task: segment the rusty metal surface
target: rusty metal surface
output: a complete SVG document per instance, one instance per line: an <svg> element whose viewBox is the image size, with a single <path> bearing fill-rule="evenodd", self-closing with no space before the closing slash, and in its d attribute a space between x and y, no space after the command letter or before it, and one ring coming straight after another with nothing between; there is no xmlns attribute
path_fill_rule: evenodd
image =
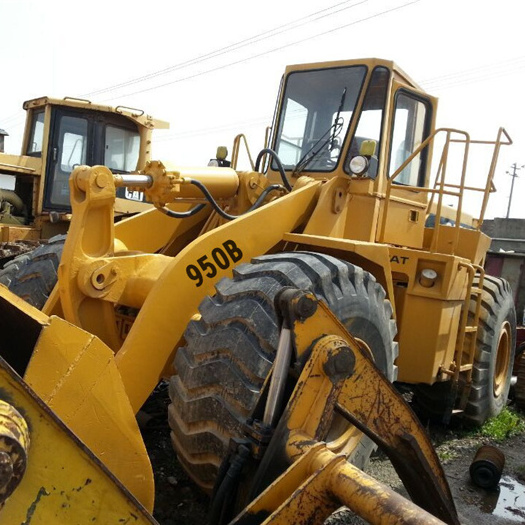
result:
<svg viewBox="0 0 525 525"><path fill-rule="evenodd" d="M525 352L522 352L517 363L517 371L516 369L517 377L517 382L515 388L515 401L517 406L523 411L525 411Z"/></svg>
<svg viewBox="0 0 525 525"><path fill-rule="evenodd" d="M479 448L469 468L470 477L475 484L486 489L494 489L499 483L505 464L505 455L496 447L489 445L484 445Z"/></svg>
<svg viewBox="0 0 525 525"><path fill-rule="evenodd" d="M19 412L12 406L8 403L0 399L0 508L20 483L25 472L27 464L27 453L30 441L29 436L29 430L26 422Z"/></svg>
<svg viewBox="0 0 525 525"><path fill-rule="evenodd" d="M379 373L373 363L323 304L319 303L318 311L306 320L294 321L293 332L297 355L309 355L291 398L258 469L254 482L254 493L261 495L233 522L237 524L258 523L322 523L332 510L344 504L371 523L459 523L449 488L440 463L423 429L414 415L386 378ZM342 414L386 450L415 502L410 501L391 491L350 464L347 460L363 435L352 425L342 436L348 443L327 440L336 413Z"/></svg>
<svg viewBox="0 0 525 525"><path fill-rule="evenodd" d="M273 483L233 521L231 525L274 524L310 525L323 523L327 516L343 504L370 523L437 525L443 522L347 462L344 455L337 455L326 449L326 444L312 442L309 446L305 445L302 455L282 476ZM298 442L306 442L306 436L296 436Z"/></svg>
<svg viewBox="0 0 525 525"><path fill-rule="evenodd" d="M341 414L380 446L389 457L413 500L428 511L449 523L459 523L449 486L438 458L427 435L417 418L392 385L375 366L367 355L322 302L316 314L305 321L294 325L296 344L304 346L297 349L299 354L306 351L308 342L316 339L316 334L325 333L334 334L318 341L313 349L311 357L303 372L288 408L288 430L299 429L307 435L317 440L324 439L329 425L328 420L337 413ZM355 365L346 355L349 348L354 353ZM314 401L300 402L301 396ZM341 366L334 366L339 360ZM307 404L308 410L300 404Z"/></svg>

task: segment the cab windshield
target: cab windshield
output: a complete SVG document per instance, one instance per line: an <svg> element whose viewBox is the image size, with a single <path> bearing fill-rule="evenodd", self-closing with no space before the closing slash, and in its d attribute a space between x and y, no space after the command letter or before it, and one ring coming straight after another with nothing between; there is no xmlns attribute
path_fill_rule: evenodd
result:
<svg viewBox="0 0 525 525"><path fill-rule="evenodd" d="M300 71L291 73L287 79L282 107L277 130L275 149L285 169L298 171L332 171L338 162L343 142L351 120L367 71L364 65L311 71Z"/></svg>

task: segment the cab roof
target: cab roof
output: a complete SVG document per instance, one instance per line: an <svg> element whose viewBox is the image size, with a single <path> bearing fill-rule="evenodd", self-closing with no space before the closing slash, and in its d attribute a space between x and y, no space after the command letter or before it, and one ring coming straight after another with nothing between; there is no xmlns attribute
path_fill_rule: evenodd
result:
<svg viewBox="0 0 525 525"><path fill-rule="evenodd" d="M378 66L382 66L392 71L396 80L406 84L411 87L420 91L424 91L419 85L392 60L388 60L376 58L365 58L361 59L357 59L336 61L321 62L304 64L290 65L286 67L285 76L294 71L318 69L325 69L339 67L361 65L367 66L371 69Z"/></svg>
<svg viewBox="0 0 525 525"><path fill-rule="evenodd" d="M23 107L25 110L42 108L46 106L61 106L80 109L87 111L97 111L107 113L113 113L121 115L133 121L142 126L152 129L169 129L169 123L161 120L155 119L151 116L146 114L143 110L121 106L114 107L106 105L95 104L88 100L71 97L66 97L62 99L58 99L45 96L29 100L24 102Z"/></svg>

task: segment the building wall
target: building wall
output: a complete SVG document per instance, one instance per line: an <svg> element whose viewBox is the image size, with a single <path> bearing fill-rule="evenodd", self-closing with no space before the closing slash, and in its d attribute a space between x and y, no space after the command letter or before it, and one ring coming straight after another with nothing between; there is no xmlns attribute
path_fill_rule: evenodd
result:
<svg viewBox="0 0 525 525"><path fill-rule="evenodd" d="M525 316L525 219L515 219L497 218L493 220L488 220L483 223L482 230L492 238L491 247L485 265L486 272L490 275L499 276L510 282L513 291L516 309L518 324L522 324Z"/></svg>

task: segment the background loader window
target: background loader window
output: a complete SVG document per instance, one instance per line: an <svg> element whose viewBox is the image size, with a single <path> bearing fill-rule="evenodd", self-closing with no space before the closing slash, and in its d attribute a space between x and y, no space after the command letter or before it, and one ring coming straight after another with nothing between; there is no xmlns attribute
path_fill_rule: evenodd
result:
<svg viewBox="0 0 525 525"><path fill-rule="evenodd" d="M40 112L34 113L33 118L30 137L27 149L27 154L34 156L40 156L42 152L43 145L44 123L44 111L38 111Z"/></svg>
<svg viewBox="0 0 525 525"><path fill-rule="evenodd" d="M412 95L404 92L397 92L393 129L389 172L391 176L415 150L419 147L426 137L428 128L427 109L426 103ZM421 154L414 158L411 162L395 179L395 183L414 186L423 185L423 180L425 155Z"/></svg>
<svg viewBox="0 0 525 525"><path fill-rule="evenodd" d="M71 172L77 165L86 164L88 124L87 119L73 116L61 116L59 125L58 158L53 175L51 195L51 205L66 206L70 206L68 180Z"/></svg>
<svg viewBox="0 0 525 525"><path fill-rule="evenodd" d="M105 154L104 164L112 170L120 172L130 172L136 170L139 156L140 138L138 132L113 126L107 125L106 130Z"/></svg>
<svg viewBox="0 0 525 525"><path fill-rule="evenodd" d="M80 122L75 122L75 126L71 128L71 131L65 131L62 137L62 154L60 157L60 170L69 172L73 171L73 167L79 164L86 164L87 120L78 119L73 117L65 117L61 120L74 120ZM70 125L71 127L71 122L66 122L65 127L67 130Z"/></svg>

